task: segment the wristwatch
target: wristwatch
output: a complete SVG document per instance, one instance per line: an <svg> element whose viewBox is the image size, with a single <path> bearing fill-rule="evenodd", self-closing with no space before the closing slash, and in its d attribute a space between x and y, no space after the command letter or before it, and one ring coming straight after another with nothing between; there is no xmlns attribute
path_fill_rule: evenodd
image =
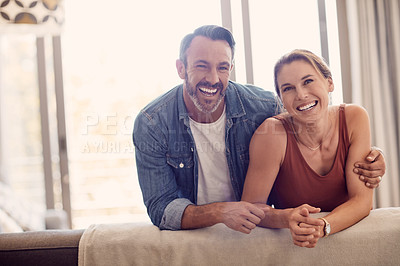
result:
<svg viewBox="0 0 400 266"><path fill-rule="evenodd" d="M322 218L319 218L323 220L325 224L323 229L324 231L324 237L327 237L331 232L331 228L330 224L326 219L321 217Z"/></svg>

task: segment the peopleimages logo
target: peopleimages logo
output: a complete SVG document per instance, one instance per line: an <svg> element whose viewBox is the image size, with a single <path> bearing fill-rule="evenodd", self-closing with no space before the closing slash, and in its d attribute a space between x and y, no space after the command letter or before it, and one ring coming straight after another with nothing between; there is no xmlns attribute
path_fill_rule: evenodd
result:
<svg viewBox="0 0 400 266"><path fill-rule="evenodd" d="M82 144L81 152L84 153L97 153L95 154L102 153L132 153L134 152L134 148L133 144L125 141L117 141L97 140L88 140Z"/></svg>
<svg viewBox="0 0 400 266"><path fill-rule="evenodd" d="M97 113L87 113L82 116L82 121L81 134L84 135L98 134L103 135L118 135L116 134L125 135L132 135L133 125L136 115L118 115L118 113L99 114Z"/></svg>
<svg viewBox="0 0 400 266"><path fill-rule="evenodd" d="M88 154L111 153L113 154L124 153L134 153L134 147L132 141L132 135L133 125L136 115L122 115L115 112L111 113L104 114L94 113L86 113L82 115L82 121L80 129L80 152Z"/></svg>

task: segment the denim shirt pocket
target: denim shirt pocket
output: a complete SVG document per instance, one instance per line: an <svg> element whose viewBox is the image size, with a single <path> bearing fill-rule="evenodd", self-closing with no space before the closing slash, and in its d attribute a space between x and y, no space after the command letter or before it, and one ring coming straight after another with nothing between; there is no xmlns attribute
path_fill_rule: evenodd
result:
<svg viewBox="0 0 400 266"><path fill-rule="evenodd" d="M175 169L179 169L184 170L188 168L193 168L194 164L193 158L192 154L183 154L175 155L167 154L167 163L172 167Z"/></svg>
<svg viewBox="0 0 400 266"><path fill-rule="evenodd" d="M167 153L167 162L171 167L175 175L176 181L179 188L178 193L179 197L187 198L192 201L194 201L194 163L193 154L176 154L172 155Z"/></svg>

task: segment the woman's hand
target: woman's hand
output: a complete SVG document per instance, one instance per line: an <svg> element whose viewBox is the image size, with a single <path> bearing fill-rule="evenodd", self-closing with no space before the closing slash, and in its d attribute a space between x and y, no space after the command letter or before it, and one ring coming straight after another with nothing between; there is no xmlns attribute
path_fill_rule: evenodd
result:
<svg viewBox="0 0 400 266"><path fill-rule="evenodd" d="M313 234L313 239L309 241L309 245L307 245L304 247L310 248L314 248L317 244L318 240L324 236L323 226L312 226L304 223L300 223L299 226L302 228L314 228L315 230L315 232Z"/></svg>
<svg viewBox="0 0 400 266"><path fill-rule="evenodd" d="M304 204L296 208L291 211L288 217L288 225L292 235L293 243L298 246L303 247L315 247L318 241L323 235L321 228L324 226L324 222L320 219L314 218L310 216L310 213L316 213L320 212L320 208L316 208L311 206L307 204Z"/></svg>

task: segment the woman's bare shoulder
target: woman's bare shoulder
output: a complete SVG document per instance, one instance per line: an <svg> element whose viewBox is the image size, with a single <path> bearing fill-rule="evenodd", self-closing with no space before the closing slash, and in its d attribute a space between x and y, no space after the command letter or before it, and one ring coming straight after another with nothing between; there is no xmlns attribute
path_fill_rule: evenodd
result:
<svg viewBox="0 0 400 266"><path fill-rule="evenodd" d="M364 123L368 121L369 117L367 112L365 108L359 105L355 104L347 104L346 103L345 108L346 119L348 126L353 127L357 127L360 123Z"/></svg>
<svg viewBox="0 0 400 266"><path fill-rule="evenodd" d="M250 161L252 165L257 165L262 169L265 167L273 165L279 165L282 163L285 153L287 143L287 139L286 132L280 120L274 117L265 120L256 131L253 136L250 143Z"/></svg>
<svg viewBox="0 0 400 266"><path fill-rule="evenodd" d="M265 120L254 133L251 143L251 145L256 149L279 150L286 147L287 138L285 129L281 121L276 117L272 117ZM279 118L282 119L282 117L280 114ZM257 146L259 148L256 148L253 146Z"/></svg>
<svg viewBox="0 0 400 266"><path fill-rule="evenodd" d="M346 119L346 123L350 139L350 142L363 135L368 135L370 134L366 134L370 131L370 125L369 116L366 110L366 109L361 106L354 104L346 104L345 111Z"/></svg>
<svg viewBox="0 0 400 266"><path fill-rule="evenodd" d="M280 119L285 119L285 115L279 115L279 116L267 118L259 127L255 132L254 134L261 135L266 135L264 134L271 135L286 135L286 133L283 125Z"/></svg>

